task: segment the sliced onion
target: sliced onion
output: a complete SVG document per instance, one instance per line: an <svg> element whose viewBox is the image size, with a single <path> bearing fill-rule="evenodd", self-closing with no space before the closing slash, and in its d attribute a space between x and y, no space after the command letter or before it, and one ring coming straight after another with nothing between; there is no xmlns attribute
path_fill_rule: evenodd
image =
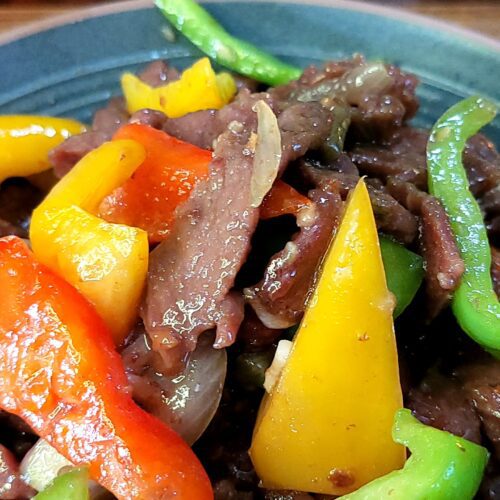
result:
<svg viewBox="0 0 500 500"><path fill-rule="evenodd" d="M364 96L371 94L378 94L387 88L391 84L392 80L384 64L380 63L364 64L354 68L341 77L338 82L340 91L345 94L347 101L351 104L359 105Z"/></svg>
<svg viewBox="0 0 500 500"><path fill-rule="evenodd" d="M142 333L135 342L124 350L122 354L133 390L134 399L149 412L156 416L175 430L189 444L194 443L202 434L212 419L219 405L227 369L227 356L225 350L212 348L213 336L205 335L199 338L197 348L191 355L184 371L174 376L168 376L161 373L161 357L150 349L147 336Z"/></svg>
<svg viewBox="0 0 500 500"><path fill-rule="evenodd" d="M23 459L20 465L20 471L24 481L33 488L38 491L44 490L58 475L62 468L73 467L73 464L62 455L45 440L39 439L35 444L28 452Z"/></svg>
<svg viewBox="0 0 500 500"><path fill-rule="evenodd" d="M273 361L265 373L264 387L267 393L271 393L280 378L282 371L288 359L293 345L291 341L287 340L281 340L278 344Z"/></svg>
<svg viewBox="0 0 500 500"><path fill-rule="evenodd" d="M295 95L296 100L303 102L321 101L324 99L340 99L345 101L351 105L359 105L365 96L379 94L388 88L392 84L392 79L383 63L363 63L346 72L339 78L320 82L316 85L310 88L306 88Z"/></svg>
<svg viewBox="0 0 500 500"><path fill-rule="evenodd" d="M253 166L253 171L251 181L251 206L255 208L259 206L265 196L271 188L277 176L281 159L281 136L276 116L266 102L261 100L255 104L254 109L257 113L258 122L257 129L257 138Z"/></svg>
<svg viewBox="0 0 500 500"><path fill-rule="evenodd" d="M20 471L24 482L33 488L38 491L43 491L56 477L70 468L74 467L74 465L43 439L39 439L24 457L20 465ZM101 500L113 498L107 490L94 481L89 481L89 498L92 500Z"/></svg>

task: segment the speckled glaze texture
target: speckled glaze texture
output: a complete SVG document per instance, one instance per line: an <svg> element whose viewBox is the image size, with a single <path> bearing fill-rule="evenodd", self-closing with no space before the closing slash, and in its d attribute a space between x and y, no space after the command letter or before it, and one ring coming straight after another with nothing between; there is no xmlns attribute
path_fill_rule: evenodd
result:
<svg viewBox="0 0 500 500"><path fill-rule="evenodd" d="M231 33L248 40L286 60L303 66L331 58L347 57L358 51L370 57L392 62L418 74L422 82L419 91L422 105L415 124L429 126L448 107L461 98L477 92L500 103L500 50L495 45L455 29L443 29L431 22L427 27L422 19L389 15L362 4L339 2L330 7L311 4L248 1L244 2L209 2L205 6ZM145 2L140 2L135 10L132 2L132 10L111 14L109 6L103 8L105 15L67 24L31 35L0 46L0 113L39 113L73 117L89 122L92 113L112 95L119 93L119 76L125 70L134 70L153 59L164 58L183 68L201 53L179 34L171 42L171 29L166 37L167 22L154 8L144 8ZM500 144L500 120L498 117L486 131L496 142Z"/></svg>

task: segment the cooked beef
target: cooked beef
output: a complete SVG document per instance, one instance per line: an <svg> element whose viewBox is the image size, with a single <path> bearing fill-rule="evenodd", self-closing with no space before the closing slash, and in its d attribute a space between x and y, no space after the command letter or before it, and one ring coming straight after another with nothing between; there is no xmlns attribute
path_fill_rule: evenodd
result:
<svg viewBox="0 0 500 500"><path fill-rule="evenodd" d="M142 310L142 318L156 350L162 350L181 345L189 352L195 348L198 335L209 329L217 327L217 341L236 335L236 331L224 331L229 324L222 318L229 292L233 286L235 278L250 249L250 240L258 220L258 208L251 208L250 186L253 169L252 137L256 129L256 115L252 108L255 101L248 99L244 120L237 126L233 126L219 137L210 168L208 179L198 182L187 202L178 209L175 224L170 237L159 245L151 254L146 295ZM244 111L238 102L239 112Z"/></svg>
<svg viewBox="0 0 500 500"><path fill-rule="evenodd" d="M295 104L287 108L279 115L278 120L279 127L282 134L282 140L283 150L281 164L281 171L291 162L301 157L310 150L318 149L329 136L332 126L332 114L330 110L315 102Z"/></svg>
<svg viewBox="0 0 500 500"><path fill-rule="evenodd" d="M388 176L395 177L401 180L411 182L421 189L426 189L427 185L426 160L425 153L429 132L404 126L392 139L388 145L358 144L349 153L352 160L358 167L362 174L386 180Z"/></svg>
<svg viewBox="0 0 500 500"><path fill-rule="evenodd" d="M178 118L167 119L163 129L168 133L180 139L198 146L205 149L213 149L215 146L215 142L221 133L226 130L232 122L244 123L248 114L248 102L256 103L260 97L273 107L271 98L268 93L252 94L247 90L243 89L231 104L219 110L204 110L191 113Z"/></svg>
<svg viewBox="0 0 500 500"><path fill-rule="evenodd" d="M167 120L165 114L160 111L148 109L142 109L132 114L130 118L129 123L134 123L138 124L147 125L151 127L156 129L161 130L165 124Z"/></svg>
<svg viewBox="0 0 500 500"><path fill-rule="evenodd" d="M481 443L480 421L472 403L465 393L459 380L451 377L446 377L435 371L431 371L417 388L411 389L406 402L406 406L412 409L417 418L425 424L444 430L478 443Z"/></svg>
<svg viewBox="0 0 500 500"><path fill-rule="evenodd" d="M473 404L475 409L481 420L484 432L494 448L495 452L496 458L500 460L500 361L490 356L485 355L479 359L456 370L456 375L462 382L465 393Z"/></svg>
<svg viewBox="0 0 500 500"><path fill-rule="evenodd" d="M15 178L3 182L0 186L0 236L12 235L16 235L23 238L27 238L31 214L33 210L41 201L43 197L42 192L26 180Z"/></svg>
<svg viewBox="0 0 500 500"><path fill-rule="evenodd" d="M481 197L487 192L500 184L500 156L492 142L482 135L478 134L469 140L464 151L463 157L464 165L467 171L471 189L476 196Z"/></svg>
<svg viewBox="0 0 500 500"><path fill-rule="evenodd" d="M167 119L163 127L164 131L180 139L205 149L212 149L216 138L222 130L219 125L218 114L217 110L203 110L187 114L178 118Z"/></svg>
<svg viewBox="0 0 500 500"><path fill-rule="evenodd" d="M411 244L417 236L417 219L405 208L399 203L383 188L377 188L372 185L368 184L368 188L377 224L379 230L391 235L404 244ZM301 162L300 167L300 173L308 183L328 190L328 185L337 184L341 194L344 199L350 190L355 187L359 179L359 175L342 173L348 169L347 165L350 161L345 155L341 155L334 166L329 169L319 168L310 162ZM349 170L355 173L355 167L353 166Z"/></svg>
<svg viewBox="0 0 500 500"><path fill-rule="evenodd" d="M179 78L180 74L178 70L168 65L164 60L158 60L151 63L138 75L141 80L151 86L156 87L164 85Z"/></svg>
<svg viewBox="0 0 500 500"><path fill-rule="evenodd" d="M20 475L18 463L12 453L6 448L0 444L0 500L20 500L33 497L35 493L34 490L24 483Z"/></svg>
<svg viewBox="0 0 500 500"><path fill-rule="evenodd" d="M53 166L55 175L60 178L67 174L81 158L104 143L107 139L107 135L98 131L90 131L77 135L73 136L67 139L61 144L53 149L49 155L50 161Z"/></svg>
<svg viewBox="0 0 500 500"><path fill-rule="evenodd" d="M500 250L494 247L491 247L492 255L492 262L491 271L493 282L494 288L497 295L500 299Z"/></svg>
<svg viewBox="0 0 500 500"><path fill-rule="evenodd" d="M458 287L462 275L465 269L464 263L460 256L448 216L439 201L432 196L420 190L413 184L401 181L396 178L389 178L387 185L390 193L413 213L420 217L421 224L420 247L425 263L429 315L432 319L448 304L454 290Z"/></svg>
<svg viewBox="0 0 500 500"><path fill-rule="evenodd" d="M91 151L110 139L119 127L127 122L129 118L123 98L115 98L110 100L106 107L97 111L94 118L91 130L68 138L61 144L53 149L49 154L49 158L54 169L56 176L60 178L64 176L80 159Z"/></svg>
<svg viewBox="0 0 500 500"><path fill-rule="evenodd" d="M317 189L310 192L309 197L314 203L314 214L310 214L306 219L297 221L300 231L286 244L285 248L273 256L267 267L264 277L258 284L245 290L246 297L261 321L269 328L284 328L297 324L302 317L310 292L313 288L319 264L338 225L343 207L343 203L335 185L330 185L328 190Z"/></svg>
<svg viewBox="0 0 500 500"><path fill-rule="evenodd" d="M127 122L130 116L126 109L125 101L124 98L118 97L116 98L112 98L108 103L106 107L99 110L95 113L92 125L92 130L102 133L108 141L118 129L121 126Z"/></svg>
<svg viewBox="0 0 500 500"><path fill-rule="evenodd" d="M246 349L252 351L261 349L272 345L283 334L283 330L265 326L255 313L252 308L247 306L242 324L238 333L238 340L243 343Z"/></svg>

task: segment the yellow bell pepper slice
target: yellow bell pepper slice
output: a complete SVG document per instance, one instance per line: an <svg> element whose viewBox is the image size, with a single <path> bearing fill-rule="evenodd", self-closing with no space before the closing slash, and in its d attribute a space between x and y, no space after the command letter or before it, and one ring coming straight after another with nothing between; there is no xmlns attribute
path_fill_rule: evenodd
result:
<svg viewBox="0 0 500 500"><path fill-rule="evenodd" d="M145 158L144 148L134 141L122 140L105 143L84 157L52 190L44 201L33 212L30 230L32 248L38 260L52 269L81 291L96 308L111 329L118 345L126 336L137 316L138 308L146 277L149 251L147 233L141 229L106 222L88 212L95 212L101 200L128 179Z"/></svg>
<svg viewBox="0 0 500 500"><path fill-rule="evenodd" d="M23 177L39 173L50 168L48 154L50 150L72 135L78 134L85 131L85 126L77 121L68 119L29 115L2 115L0 119L0 183L10 177L16 176Z"/></svg>
<svg viewBox="0 0 500 500"><path fill-rule="evenodd" d="M262 402L254 432L250 453L256 470L265 488L298 490L325 494L342 495L355 490L374 479L404 465L406 448L392 441L391 432L394 413L403 405L399 378L398 361L392 315L394 300L387 287L374 218L366 186L361 180L349 199L341 225L324 261L320 278L310 301L286 362L276 384Z"/></svg>
<svg viewBox="0 0 500 500"><path fill-rule="evenodd" d="M208 58L202 58L183 72L179 80L154 88L143 82L136 76L130 73L125 73L121 79L123 93L127 104L127 108L130 113L147 108L161 111L171 118L179 117L192 112L207 109L219 109L229 102L235 94L237 89L233 77L227 73L215 74Z"/></svg>

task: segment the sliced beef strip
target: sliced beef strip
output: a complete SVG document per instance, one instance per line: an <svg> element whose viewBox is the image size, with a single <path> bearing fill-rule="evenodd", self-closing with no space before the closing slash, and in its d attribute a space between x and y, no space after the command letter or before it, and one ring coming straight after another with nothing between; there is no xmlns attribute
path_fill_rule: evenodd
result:
<svg viewBox="0 0 500 500"><path fill-rule="evenodd" d="M405 406L411 409L417 418L425 424L447 431L477 443L481 443L480 421L472 403L465 393L459 380L448 376L444 376L435 371L431 371L424 379L418 387L410 390Z"/></svg>
<svg viewBox="0 0 500 500"><path fill-rule="evenodd" d="M485 434L494 448L496 458L500 461L500 362L492 357L485 355L478 360L460 367L456 371L456 375L463 385L465 393L472 403L482 423L482 427Z"/></svg>
<svg viewBox="0 0 500 500"><path fill-rule="evenodd" d="M198 182L187 202L178 208L175 225L169 238L160 244L151 254L146 295L142 309L142 315L146 329L152 339L154 348L160 351L180 345L187 351L192 351L196 345L197 337L204 331L217 327L217 339L224 339L228 333L222 328L228 325L222 316L227 307L228 294L233 286L236 275L247 256L250 248L250 240L258 220L258 208L251 208L250 187L253 170L253 157L251 140L256 129L256 115L252 108L256 101L248 99L245 116L238 126L233 126L219 137L209 171L208 179Z"/></svg>
<svg viewBox="0 0 500 500"><path fill-rule="evenodd" d="M204 149L212 149L215 140L222 131L222 128L219 123L218 114L218 110L203 110L187 114L178 118L173 118L167 119L163 126L163 130L169 134L179 139L190 143Z"/></svg>
<svg viewBox="0 0 500 500"><path fill-rule="evenodd" d="M190 113L181 117L168 119L164 125L163 130L172 135L180 139L205 149L214 149L216 140L220 134L224 132L232 122L245 123L246 116L248 113L247 109L249 101L254 103L261 99L265 100L275 112L276 111L274 102L269 93L252 94L246 89L242 89L238 94L232 103L218 110L204 110Z"/></svg>
<svg viewBox="0 0 500 500"><path fill-rule="evenodd" d="M492 260L491 271L494 288L497 295L500 299L500 250L494 247L491 247L492 255Z"/></svg>
<svg viewBox="0 0 500 500"><path fill-rule="evenodd" d="M348 153L352 160L359 168L361 173L386 180L389 176L413 183L421 189L427 190L426 158L425 153L428 136L428 131L407 127L402 127L387 146L370 144L362 145L357 145Z"/></svg>
<svg viewBox="0 0 500 500"><path fill-rule="evenodd" d="M386 185L390 193L413 213L419 216L421 223L420 246L425 265L429 315L432 319L449 303L452 293L458 286L465 269L464 263L460 256L459 252L449 219L444 209L438 200L432 196L420 190L413 184L390 177Z"/></svg>
<svg viewBox="0 0 500 500"><path fill-rule="evenodd" d="M383 232L391 235L404 244L410 244L416 239L418 227L417 219L385 190L368 183L368 188L375 216L378 229ZM333 167L329 169L319 168L309 161L300 162L299 171L302 177L309 183L320 188L329 186L333 183L338 185L342 197L346 198L347 194L359 182L359 175L351 172L356 172L355 165L349 166L350 160L346 155L342 154ZM351 173L343 173L348 171Z"/></svg>
<svg viewBox="0 0 500 500"><path fill-rule="evenodd" d="M120 97L111 98L106 107L99 110L95 113L92 124L92 130L100 132L109 140L118 129L121 126L127 122L130 116L127 110L124 98Z"/></svg>
<svg viewBox="0 0 500 500"><path fill-rule="evenodd" d="M246 351L258 351L273 344L282 335L284 330L266 327L255 313L251 307L247 306L242 324L238 333L238 341L244 343Z"/></svg>
<svg viewBox="0 0 500 500"><path fill-rule="evenodd" d="M387 80L382 86L378 80L364 85L361 91L357 85L349 85L349 73L354 73L367 64L363 57L357 56L350 60L326 63L325 67L321 70L310 68L306 70L298 83L298 88L294 90L293 94L298 100L311 99L339 98L345 100L351 107L351 126L348 133L350 141L357 141L388 140L409 119L414 116L418 108L418 101L415 91L419 80L413 75L404 73L398 68L394 66L386 66L387 72ZM337 81L341 85L334 85Z"/></svg>
<svg viewBox="0 0 500 500"><path fill-rule="evenodd" d="M128 121L129 116L125 109L125 104L123 98L115 98L110 100L106 107L96 112L93 122L91 130L68 138L61 144L53 149L49 154L49 158L53 166L55 175L60 178L64 176L80 159L91 151L110 139L119 127Z"/></svg>
<svg viewBox="0 0 500 500"><path fill-rule="evenodd" d="M297 103L285 109L278 117L278 123L282 136L283 151L281 162L281 170L283 171L289 163L303 156L307 151L317 149L321 146L328 137L332 127L332 112L319 103L311 102L309 103Z"/></svg>
<svg viewBox="0 0 500 500"><path fill-rule="evenodd" d="M35 491L23 482L19 469L19 465L14 456L7 448L0 444L0 500L19 500L31 498L35 495Z"/></svg>
<svg viewBox="0 0 500 500"><path fill-rule="evenodd" d="M315 203L314 216L305 221L298 219L297 223L300 230L287 244L283 250L274 255L268 265L263 279L253 287L245 290L245 296L261 321L269 328L284 328L297 324L303 315L310 292L313 288L318 267L339 222L343 206L340 195L333 185L329 190L318 189L310 191L309 198Z"/></svg>
<svg viewBox="0 0 500 500"><path fill-rule="evenodd" d="M168 65L164 60L158 60L151 63L143 70L138 74L139 78L145 83L153 87L158 87L166 84L179 78L180 74L178 70Z"/></svg>
<svg viewBox="0 0 500 500"><path fill-rule="evenodd" d="M492 142L481 134L477 134L469 140L464 151L463 157L464 165L467 171L471 189L476 197L481 197L488 191L497 187L500 183L500 156Z"/></svg>
<svg viewBox="0 0 500 500"><path fill-rule="evenodd" d="M156 110L148 109L142 109L132 114L128 122L131 123L146 125L156 129L161 130L166 122L167 118L165 114L160 111Z"/></svg>

